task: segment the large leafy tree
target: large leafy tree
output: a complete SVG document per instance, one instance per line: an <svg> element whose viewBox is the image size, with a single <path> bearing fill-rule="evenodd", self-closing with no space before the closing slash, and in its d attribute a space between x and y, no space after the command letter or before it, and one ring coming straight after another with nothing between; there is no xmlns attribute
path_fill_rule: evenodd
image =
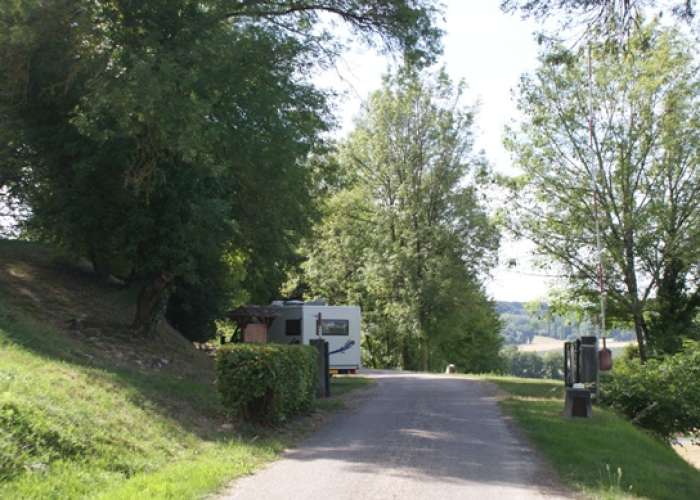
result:
<svg viewBox="0 0 700 500"><path fill-rule="evenodd" d="M438 46L438 32L433 27L431 2L391 1L377 7L373 2L166 1L140 2L126 0L73 2L57 0L48 2L13 2L0 9L0 65L6 70L0 78L0 127L10 146L2 150L3 178L12 195L31 207L30 233L59 243L91 258L98 272L117 274L142 282L134 324L137 331L150 332L177 283L180 290L211 285L212 275L238 273L238 280L223 280L230 285L243 279L252 299L267 300L279 284L312 208L305 158L319 143L319 135L327 126L326 99L305 80L318 60L331 62L340 45L314 23L325 14L339 17L369 39L380 35L391 49L399 47L414 60L427 60ZM226 297L227 284L219 282L216 297ZM240 257L247 263L244 274L239 269Z"/></svg>
<svg viewBox="0 0 700 500"><path fill-rule="evenodd" d="M698 104L700 84L691 44L674 31L660 30L651 24L630 37L628 50L622 51L606 44L594 45L591 56L592 76L589 81L586 52L557 50L545 54L536 73L521 80L519 107L524 117L520 126L509 131L506 143L525 175L515 181L516 191L512 201L518 215L514 221L515 231L534 240L541 254L564 266L570 278L571 291L580 298L592 297L598 288L596 225L598 219L604 256L604 288L611 306L611 319L633 323L642 360L646 358L648 346L661 353L679 349L684 336L697 336L693 319L698 309L698 263L700 259L700 116ZM594 121L589 135L589 94Z"/></svg>
<svg viewBox="0 0 700 500"><path fill-rule="evenodd" d="M399 365L410 368L438 368L446 359L461 362L464 368L481 369L467 353L483 348L485 357L497 354L499 345L498 324L491 305L485 298L478 280L492 263L498 237L480 204L476 184L481 166L471 152L473 111L461 105L461 88L453 86L444 73L425 75L409 68L386 78L383 88L372 95L355 129L340 149L338 161L346 175L341 177L342 188L326 203L324 216L308 246L309 258L304 264L304 278L313 293L333 299L361 303L366 320L365 350L371 365Z"/></svg>
<svg viewBox="0 0 700 500"><path fill-rule="evenodd" d="M541 20L556 18L559 25L566 28L583 29L585 35L594 37L603 36L609 40L615 39L623 41L638 27L645 12L655 11L662 15L666 13L687 22L696 18L697 1L693 0L561 0L554 1L548 0L501 0L501 8L507 12L520 12L523 16Z"/></svg>

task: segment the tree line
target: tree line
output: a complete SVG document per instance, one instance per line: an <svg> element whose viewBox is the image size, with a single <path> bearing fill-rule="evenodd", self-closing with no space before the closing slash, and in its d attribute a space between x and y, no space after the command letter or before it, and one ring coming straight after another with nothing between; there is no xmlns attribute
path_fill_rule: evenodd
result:
<svg viewBox="0 0 700 500"><path fill-rule="evenodd" d="M360 39L400 54L419 65L430 61L440 49L439 31L434 24L436 9L429 1L374 2L335 0L328 2L203 1L55 0L44 2L5 2L0 11L0 178L5 198L30 209L22 227L23 237L52 243L90 260L99 276L115 276L140 288L132 327L136 335L149 335L163 312L193 339L211 337L215 319L234 301L264 302L273 298L298 257L297 247L315 215L315 171L306 163L311 153L325 150L324 135L332 125L328 96L313 86L308 76L311 71L334 61L343 44L321 23L326 15L344 21Z"/></svg>
<svg viewBox="0 0 700 500"><path fill-rule="evenodd" d="M20 237L50 243L89 260L96 274L138 288L132 327L135 336L150 336L163 315L192 341L211 339L227 309L242 302L265 303L280 297L324 297L336 302L360 303L365 311L365 352L369 365L438 368L446 359L476 368L483 362L474 353L480 348L493 359L499 353L498 320L480 282L495 256L497 232L480 203L477 185L485 175L480 160L471 154L473 111L462 103L460 87L429 67L441 50L437 3L427 0L288 2L210 0L206 1L56 0L45 2L17 1L0 6L0 177L5 205L25 208ZM334 63L346 43L332 31L336 21L349 26L354 38L397 55L403 64L367 102L367 112L349 138L338 145L327 138L333 124L330 95L316 88L308 75Z"/></svg>
<svg viewBox="0 0 700 500"><path fill-rule="evenodd" d="M502 334L506 345L530 344L535 336L543 336L564 341L571 340L581 336L598 335L597 326L589 316L579 314L575 311L565 311L536 300L527 303L519 302L506 302L500 301L496 303L496 309L502 324ZM634 339L634 331L623 324L613 326L606 331L606 337L625 341Z"/></svg>
<svg viewBox="0 0 700 500"><path fill-rule="evenodd" d="M538 69L522 78L517 95L522 118L506 131L506 145L523 175L500 180L513 194L498 218L485 209L495 179L485 159L472 150L475 109L463 102L463 85L432 66L441 50L438 4L430 0L231 1L21 0L0 6L0 188L5 206L22 213L21 237L50 243L89 260L96 274L138 288L132 328L135 335L149 336L163 315L192 340L205 340L216 334L216 323L233 304L311 297L361 304L365 316L363 353L367 365L440 370L449 361L465 371L491 370L499 361L501 321L482 284L496 262L500 218L513 233L534 240L541 256L564 270L569 283L557 303L593 318L601 282L609 304L608 326L630 325L635 331L640 357L677 352L686 340L699 339L700 277L699 79L695 43L675 28L644 17L643 2L502 2L505 10L561 20L563 28L583 27L586 37L576 43L543 33ZM334 21L346 24L355 38L397 55L400 61L368 99L353 131L344 140L332 141L332 96L318 89L309 78L314 71L333 64L347 43L333 31ZM693 20L694 2L677 2L670 14ZM596 220L599 225L604 265L597 270Z"/></svg>

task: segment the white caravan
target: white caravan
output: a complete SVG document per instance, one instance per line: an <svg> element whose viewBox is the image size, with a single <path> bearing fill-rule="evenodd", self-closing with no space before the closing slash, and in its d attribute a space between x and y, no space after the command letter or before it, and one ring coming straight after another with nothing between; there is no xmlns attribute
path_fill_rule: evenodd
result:
<svg viewBox="0 0 700 500"><path fill-rule="evenodd" d="M275 301L271 305L278 307L280 315L273 321L268 331L268 342L290 344L294 343L307 344L312 340L320 337L328 342L330 355L329 360L330 368L340 373L353 373L360 368L361 359L360 348L360 336L361 312L359 306L329 306L325 302Z"/></svg>

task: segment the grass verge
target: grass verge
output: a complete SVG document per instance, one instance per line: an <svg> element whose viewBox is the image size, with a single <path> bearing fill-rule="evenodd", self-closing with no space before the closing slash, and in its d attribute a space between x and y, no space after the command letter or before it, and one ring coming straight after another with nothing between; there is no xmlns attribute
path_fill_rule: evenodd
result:
<svg viewBox="0 0 700 500"><path fill-rule="evenodd" d="M331 393L332 397L340 397L354 390L366 387L375 383L373 379L365 378L367 377L335 375L331 379Z"/></svg>
<svg viewBox="0 0 700 500"><path fill-rule="evenodd" d="M616 499L629 498L646 498L656 500L694 500L700 498L700 472L685 461L669 446L610 411L595 406L592 419L567 419L562 417L563 404L561 382L501 377L488 377L510 396L501 402L505 412L511 415L533 443L552 464L564 483L592 498Z"/></svg>
<svg viewBox="0 0 700 500"><path fill-rule="evenodd" d="M331 379L331 397L326 399L320 399L316 400L315 407L323 411L336 411L346 407L344 396L350 392L358 389L367 388L376 382L374 380L364 377L354 376L334 375Z"/></svg>

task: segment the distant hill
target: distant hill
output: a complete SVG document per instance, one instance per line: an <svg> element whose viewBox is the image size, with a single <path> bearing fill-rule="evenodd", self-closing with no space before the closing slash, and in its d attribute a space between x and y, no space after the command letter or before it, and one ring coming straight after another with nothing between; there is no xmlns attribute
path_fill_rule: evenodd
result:
<svg viewBox="0 0 700 500"><path fill-rule="evenodd" d="M562 340L572 339L578 336L597 334L597 328L588 320L576 321L570 318L565 318L558 316L550 317L546 314L548 307L547 303L542 305L542 314L532 317L525 308L526 302L508 301L496 301L496 309L503 324L502 333L507 344L518 345L531 343L536 336ZM635 338L632 329L617 328L608 332L608 336L620 341L627 341Z"/></svg>
<svg viewBox="0 0 700 500"><path fill-rule="evenodd" d="M496 309L499 314L505 313L514 314L520 314L527 315L524 302L508 301L496 301Z"/></svg>

